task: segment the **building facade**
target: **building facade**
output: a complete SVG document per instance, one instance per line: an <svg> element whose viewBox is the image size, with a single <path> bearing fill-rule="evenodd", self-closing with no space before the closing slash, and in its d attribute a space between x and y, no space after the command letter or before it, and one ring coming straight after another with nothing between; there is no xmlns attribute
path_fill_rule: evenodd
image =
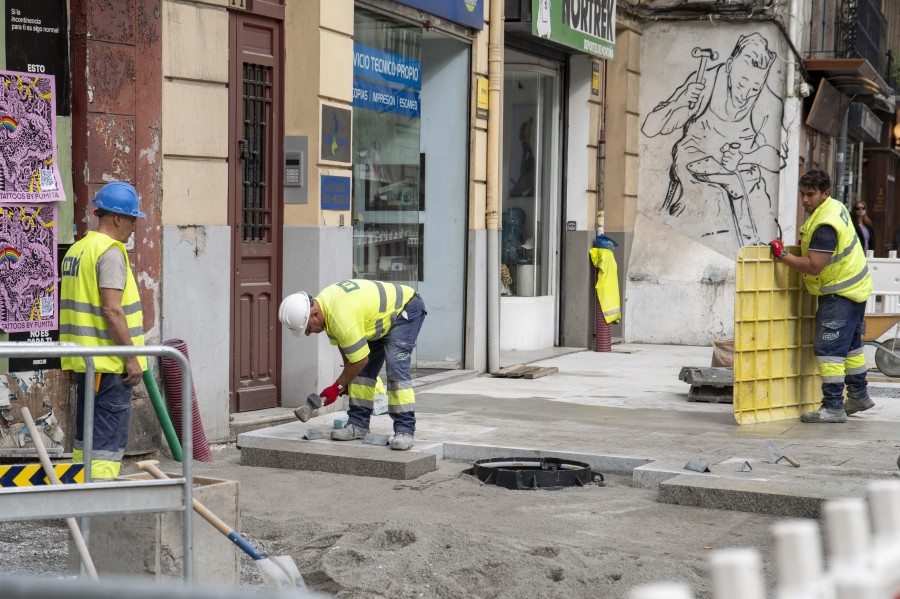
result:
<svg viewBox="0 0 900 599"><path fill-rule="evenodd" d="M66 199L57 206L58 252L95 225L90 199L109 180L126 180L137 187L147 218L140 221L129 254L142 297L147 343L182 338L189 348L201 418L209 440L227 439L231 413L298 406L308 394L330 384L341 369L340 357L324 336L286 337L276 317L281 297L297 290L315 291L352 276L398 282L417 288L430 312L415 355L417 371L496 368L497 351L592 345L595 273L586 255L599 229L623 242L629 215L607 196L637 197L636 104L641 36L636 21L616 14L615 2L598 0L585 7L543 0L509 2L491 12L485 0L327 0L175 0L95 2L91 0L0 0L0 13L57 31L55 63L7 32L3 69L25 71L34 63L56 77L62 109L56 119L56 140ZM37 403L53 395L59 418L64 422L71 389L64 375L50 365L1 365L13 413L25 394Z"/></svg>

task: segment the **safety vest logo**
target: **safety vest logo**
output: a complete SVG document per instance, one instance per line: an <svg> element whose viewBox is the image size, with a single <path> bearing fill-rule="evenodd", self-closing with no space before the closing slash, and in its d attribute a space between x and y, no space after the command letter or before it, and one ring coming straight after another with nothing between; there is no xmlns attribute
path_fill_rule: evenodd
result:
<svg viewBox="0 0 900 599"><path fill-rule="evenodd" d="M69 256L64 258L62 265L62 277L78 277L79 270L81 259L81 257Z"/></svg>

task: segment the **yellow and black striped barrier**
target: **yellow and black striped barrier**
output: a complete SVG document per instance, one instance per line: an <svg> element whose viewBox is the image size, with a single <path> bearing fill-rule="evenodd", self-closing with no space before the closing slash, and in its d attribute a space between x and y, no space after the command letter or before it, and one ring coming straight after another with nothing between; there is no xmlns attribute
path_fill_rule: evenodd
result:
<svg viewBox="0 0 900 599"><path fill-rule="evenodd" d="M46 485L50 484L41 465L18 465L14 466L0 466L0 488L9 487L22 487ZM57 476L62 484L84 483L84 463L79 463L54 465Z"/></svg>

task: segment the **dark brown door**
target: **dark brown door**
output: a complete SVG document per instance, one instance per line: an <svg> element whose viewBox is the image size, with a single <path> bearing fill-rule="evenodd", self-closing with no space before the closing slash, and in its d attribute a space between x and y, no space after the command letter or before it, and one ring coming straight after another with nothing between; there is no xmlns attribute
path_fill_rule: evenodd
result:
<svg viewBox="0 0 900 599"><path fill-rule="evenodd" d="M279 376L280 343L277 311L280 299L281 205L281 172L283 127L282 76L282 25L279 21L239 12L232 12L230 39L231 54L229 123L229 222L232 234L232 288L230 408L233 413L279 406L280 401Z"/></svg>

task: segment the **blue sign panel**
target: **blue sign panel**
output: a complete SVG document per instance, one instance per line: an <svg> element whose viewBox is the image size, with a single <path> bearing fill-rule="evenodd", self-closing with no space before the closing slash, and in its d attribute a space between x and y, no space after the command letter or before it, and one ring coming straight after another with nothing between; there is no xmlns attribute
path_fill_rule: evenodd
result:
<svg viewBox="0 0 900 599"><path fill-rule="evenodd" d="M354 44L354 56L353 60L354 76L380 82L420 90L421 86L421 61L400 55L380 50L359 44Z"/></svg>
<svg viewBox="0 0 900 599"><path fill-rule="evenodd" d="M483 29L483 16L484 0L398 0L399 4L404 4L475 29Z"/></svg>
<svg viewBox="0 0 900 599"><path fill-rule="evenodd" d="M321 208L324 210L349 210L350 206L351 186L351 180L349 177L321 176Z"/></svg>
<svg viewBox="0 0 900 599"><path fill-rule="evenodd" d="M420 93L411 90L392 87L367 81L363 79L354 78L353 101L351 106L382 112L386 112L414 118L420 118Z"/></svg>

